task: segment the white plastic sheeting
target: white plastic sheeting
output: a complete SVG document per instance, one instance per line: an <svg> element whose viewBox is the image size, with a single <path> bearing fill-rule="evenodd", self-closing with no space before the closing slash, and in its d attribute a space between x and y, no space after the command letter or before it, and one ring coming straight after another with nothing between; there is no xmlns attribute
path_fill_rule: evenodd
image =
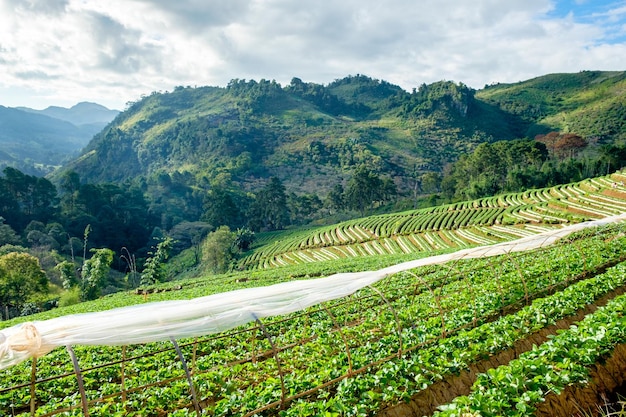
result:
<svg viewBox="0 0 626 417"><path fill-rule="evenodd" d="M336 274L325 278L287 282L264 287L244 289L187 300L156 302L99 312L71 315L47 320L24 323L0 331L0 369L5 369L29 358L42 356L59 346L74 345L127 345L206 335L225 331L264 317L281 315L301 310L313 305L347 296L392 274L421 266L439 264L465 258L486 257L532 249L550 245L558 239L578 230L618 221L626 220L626 213L620 215L573 225L508 242L462 250L452 253L410 261L375 271Z"/></svg>

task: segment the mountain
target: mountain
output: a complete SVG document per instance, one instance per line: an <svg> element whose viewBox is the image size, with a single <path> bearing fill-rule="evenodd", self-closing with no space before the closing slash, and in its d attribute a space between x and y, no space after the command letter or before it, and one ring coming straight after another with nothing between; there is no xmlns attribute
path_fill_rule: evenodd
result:
<svg viewBox="0 0 626 417"><path fill-rule="evenodd" d="M39 114L66 121L78 126L89 125L98 125L102 128L117 116L120 112L116 110L111 110L103 106L96 103L86 102L81 102L69 108L51 106L41 110L37 110L25 107L18 107L17 109L31 113Z"/></svg>
<svg viewBox="0 0 626 417"><path fill-rule="evenodd" d="M288 187L308 192L328 190L339 181L348 177L355 166L363 164L394 176L401 186L409 183L414 171L438 171L461 152L469 150L481 142L516 138L520 134L496 106L477 102L471 89L461 84L442 82L422 87L414 93L408 93L396 86L363 76L355 76L336 81L326 86L294 80L284 88L272 81L233 80L227 87L178 88L169 93L155 93L133 104L91 142L80 157L64 168L76 170L84 180L96 182L123 181L138 177L156 177L162 173L185 172L195 177L201 176L209 183L226 174L243 189L251 189L271 176L278 176Z"/></svg>
<svg viewBox="0 0 626 417"><path fill-rule="evenodd" d="M285 87L273 81L233 80L225 87L178 87L170 92L152 94L134 103L94 138L80 156L55 173L53 179L72 169L86 182L136 183L151 197L153 204L180 206L181 200L201 213L209 190L223 189L234 190L243 198L264 186L271 177L277 177L289 193L318 195L322 199L336 186L345 185L357 166L366 165L370 170L392 179L400 193L408 193L416 188L419 177L427 173L442 173L447 166L482 143L528 137L554 130L581 134L595 143L623 143L626 133L624 112L626 81L626 72L587 71L575 74L553 74L514 84L497 84L476 91L461 83L445 81L422 85L408 92L390 83L360 75L346 77L324 85L304 82L296 77Z"/></svg>
<svg viewBox="0 0 626 417"><path fill-rule="evenodd" d="M26 108L12 108L0 106L0 166L13 166L27 173L35 175L44 175L70 158L77 155L80 150L119 113L94 103L80 103L69 109L58 107L49 107L44 110L37 110Z"/></svg>
<svg viewBox="0 0 626 417"><path fill-rule="evenodd" d="M626 72L581 71L575 74L551 74L512 84L498 84L487 86L476 93L477 99L496 106L520 120L527 128L525 135L529 137L551 130L576 133L588 139L611 143L626 140Z"/></svg>

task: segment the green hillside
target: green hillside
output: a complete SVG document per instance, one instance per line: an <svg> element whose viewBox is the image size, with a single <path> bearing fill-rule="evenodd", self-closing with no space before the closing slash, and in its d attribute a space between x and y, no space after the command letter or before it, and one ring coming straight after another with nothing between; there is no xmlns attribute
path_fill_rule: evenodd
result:
<svg viewBox="0 0 626 417"><path fill-rule="evenodd" d="M482 114L481 106L474 104L473 92L466 87L448 83L429 87L414 96L380 81L359 77L335 82L328 87L294 81L284 88L274 82L233 80L228 87L179 88L169 93L151 95L136 103L118 117L116 121L92 141L82 156L64 168L76 170L86 181L123 181L140 176L149 179L162 173L183 172L196 178L194 185L209 183L227 174L237 184L247 189L256 189L259 182L276 175L289 189L322 192L348 176L355 166L365 164L380 172L393 175L399 184L407 184L416 165L422 170L440 170L444 164L481 142L516 137L515 132L498 127L493 130L468 115L468 108Z"/></svg>
<svg viewBox="0 0 626 417"><path fill-rule="evenodd" d="M529 137L550 131L572 132L600 142L623 143L626 138L625 128L626 112L624 104L626 89L626 72L583 71L576 74L552 74L513 84L494 84L476 92L476 97L497 106L508 113L518 116L528 124L528 129L524 134Z"/></svg>
<svg viewBox="0 0 626 417"><path fill-rule="evenodd" d="M528 137L555 130L579 134L591 145L585 152L590 155L600 154L598 146L604 144L622 144L625 132L623 106L624 73L584 72L576 74L555 74L511 85L499 84L475 91L461 83L444 81L418 86L411 93L387 82L360 75L343 78L326 85L307 83L295 78L285 87L272 81L234 80L225 87L178 87L170 92L151 94L132 104L90 142L82 155L59 170L51 177L56 184L70 169L78 173L82 182L96 183L107 182L131 184L142 189L151 203L151 211L174 221L200 219L204 202L215 197L211 193L227 193L241 207L273 177L280 179L288 194L314 196L322 201L333 188L346 185L358 167L365 167L375 174L392 182L399 197L417 193L424 175L441 175L447 166L482 143ZM186 210L179 206L180 197L186 200Z"/></svg>
<svg viewBox="0 0 626 417"><path fill-rule="evenodd" d="M555 74L515 84L489 86L477 92L460 83L441 81L407 92L389 83L357 74L322 86L294 78L288 87L269 81L232 80L227 87L178 87L172 92L154 93L133 104L93 139L81 156L51 176L55 183L8 169L0 179L3 250L0 259L2 318L0 329L29 321L18 334L0 333L0 368L16 352L38 358L0 371L0 410L21 417L33 415L266 416L399 416L409 408L419 415L459 415L526 415L543 406L545 415L573 415L570 398L580 399L578 410L591 407L616 389L595 383L607 379L605 365L625 346L626 236L623 223L583 230L542 249L478 259L461 259L402 271L381 269L404 262L524 237L626 212L625 170L614 171L626 161L623 116L624 73L584 72L577 74ZM141 329L121 329L138 316L104 320L111 328L86 342L96 320L76 333L71 321L49 340L45 319L176 299L193 308L203 333L185 332L194 326L169 303L151 311ZM318 299L310 292L293 299L291 290L316 284L299 280L357 271L331 278L341 287L318 288L321 293L343 295ZM135 335L145 331L165 342L106 347L113 337ZM270 315L273 304L258 308L269 285L283 283L274 301L292 314ZM62 346L73 333L77 346L39 355L48 346ZM246 325L221 332L230 315ZM208 295L220 308L194 305ZM249 302L223 292L244 289ZM381 279L354 289L360 277ZM594 395L576 393L589 380ZM514 140L539 133L540 140Z"/></svg>
<svg viewBox="0 0 626 417"><path fill-rule="evenodd" d="M518 193L505 194L494 197L398 213L387 214L351 220L335 225L299 231L273 232L259 235L259 245L240 261L240 267L251 268L264 268L366 256L396 255L458 249L478 245L491 244L526 236L572 223L595 219L626 212L626 189L614 185L626 181L625 174L616 173L612 176L589 179L581 182Z"/></svg>

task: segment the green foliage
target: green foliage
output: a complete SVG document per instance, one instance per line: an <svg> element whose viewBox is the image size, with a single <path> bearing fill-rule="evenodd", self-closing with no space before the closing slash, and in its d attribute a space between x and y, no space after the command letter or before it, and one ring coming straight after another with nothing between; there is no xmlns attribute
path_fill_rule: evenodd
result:
<svg viewBox="0 0 626 417"><path fill-rule="evenodd" d="M144 264L144 268L141 275L141 285L153 285L164 280L164 262L168 259L174 240L170 237L164 237L157 245L154 253L148 253L149 255Z"/></svg>
<svg viewBox="0 0 626 417"><path fill-rule="evenodd" d="M251 216L250 206L271 177L280 178L287 195L324 197L338 184L345 187L350 173L363 164L383 177L393 178L400 196L414 195L414 201L423 197L415 183L425 173L442 174L444 168L483 143L527 137L552 130L579 135L590 143L588 152L592 155L598 143L614 144L624 138L619 93L624 83L623 73L587 72L578 74L556 74L512 85L497 85L476 91L461 83L445 81L420 86L410 93L387 82L360 75L346 77L326 85L308 83L296 78L284 88L274 81L232 80L227 87L178 88L170 92L152 94L133 104L91 142L85 153L54 176L65 191L62 209L76 214L71 218L82 227L89 221L94 226L94 245L117 248L124 246L139 249L142 245L128 242L132 239L144 241L153 225L168 230L183 221L205 221L214 226L227 225L233 230L248 225L249 217L254 217L254 230L273 229L317 219L320 212L307 214L296 198L288 220L274 224L257 211ZM93 218L104 219L116 214L115 222L122 221L129 210L108 198L91 198L89 189L81 190L75 176L60 178L72 169L86 182L124 184L132 195L115 191L121 201L132 202L131 207L139 208L144 220L133 214L133 221L122 228L112 228L123 236L103 233ZM476 193L488 192L498 180L488 177L476 180ZM526 183L527 172L517 171L510 183ZM94 193L104 197L109 192L100 186ZM70 234L75 235L78 229L63 223ZM94 200L95 207L75 208ZM135 189L146 198L143 204L137 197ZM432 184L425 189L440 190L439 185ZM125 232L135 224L142 228ZM112 227L105 221L101 229ZM336 211L341 204L328 207Z"/></svg>
<svg viewBox="0 0 626 417"><path fill-rule="evenodd" d="M235 233L235 239L234 243L237 248L241 251L247 251L254 242L255 240L255 233L251 230L247 228L237 229Z"/></svg>
<svg viewBox="0 0 626 417"><path fill-rule="evenodd" d="M451 167L441 182L442 191L450 199L459 200L486 197L509 191L516 191L578 181L583 179L608 173L610 166L616 167L626 163L626 152L624 147L614 146L607 148L598 156L575 159L570 156L586 146L586 142L578 136L569 134L563 135L556 133L540 137L538 141L528 140L501 141L490 144L481 144L472 153L463 155ZM549 159L549 154L556 157Z"/></svg>
<svg viewBox="0 0 626 417"><path fill-rule="evenodd" d="M5 315L5 311L14 310L14 309L21 310L22 305L28 301L30 297L38 293L48 293L48 281L44 272L41 268L38 259L26 253L17 252L13 252L0 256L0 315Z"/></svg>
<svg viewBox="0 0 626 417"><path fill-rule="evenodd" d="M490 259L461 259L448 266L427 267L389 276L382 282L341 299L281 317L261 319L264 325L281 350L281 366L291 372L279 375L270 344L255 324L180 344L186 354L193 355L194 385L208 400L202 403L203 412L212 415L241 415L275 403L275 412L285 416L320 415L374 415L385 407L405 401L434 384L454 378L473 364L512 348L518 349L522 340L586 308L594 312L595 301L626 284L624 263L607 269L608 263L618 263L623 257L624 238L622 225L573 237L577 243L565 242L529 253L505 255ZM509 368L495 369L480 377L475 391L485 406L497 402L503 407L485 415L527 415L533 404L525 399L540 400L548 389L555 391L585 375L583 366L596 360L618 343L624 343L623 314L626 298L622 297L570 329L558 333L553 340L523 356ZM114 394L113 400L90 404L91 413L128 413L129 409L145 414L156 411L173 415L187 415L191 409L188 384L171 380L183 375L175 352L167 342L123 347L77 346L82 369L90 369L85 378L86 389L96 398ZM47 379L72 370L65 351L61 349L37 359L37 396L39 413L52 412L59 408L77 406L76 386L70 378ZM9 403L28 411L28 386L22 385L31 373L30 362L2 372L6 386L20 385L0 398L0 408L9 409ZM237 276L231 275L184 282L187 290L157 294L153 296L183 299L225 289ZM142 297L122 293L119 298L106 298L108 308L121 304L121 296L129 303L142 303ZM279 409L282 382L290 398L287 408ZM125 387L119 387L120 372L124 372ZM247 272L250 281L262 277ZM124 371L120 370L120 358L124 360ZM95 303L81 307L95 309ZM553 367L545 359L557 361ZM284 275L285 269L271 276ZM536 395L539 386L545 393ZM359 267L374 269L372 264Z"/></svg>
<svg viewBox="0 0 626 417"><path fill-rule="evenodd" d="M68 290L78 284L78 278L76 274L76 267L74 262L67 261L63 261L58 264L55 267L60 276L63 288Z"/></svg>
<svg viewBox="0 0 626 417"><path fill-rule="evenodd" d="M227 226L221 226L215 231L208 234L202 245L202 260L208 269L215 273L221 273L227 271L230 267L236 253L235 248L237 240L237 235L230 230Z"/></svg>
<svg viewBox="0 0 626 417"><path fill-rule="evenodd" d="M35 220L45 223L54 216L55 212L56 194L56 188L49 180L25 174L15 168L7 167L3 171L4 176L0 178L0 212L4 218L7 224L11 226L16 232L21 233L30 221Z"/></svg>
<svg viewBox="0 0 626 417"><path fill-rule="evenodd" d="M7 245L7 244L12 245L16 245L22 243L20 238L10 225L4 223L5 219L0 216L0 246Z"/></svg>
<svg viewBox="0 0 626 417"><path fill-rule="evenodd" d="M59 304L58 302L59 307L66 307L78 304L82 302L80 289L77 285L73 287L68 289L63 293L61 295L59 299Z"/></svg>
<svg viewBox="0 0 626 417"><path fill-rule="evenodd" d="M381 179L380 177L365 166L361 164L354 172L352 176L349 180L342 200L348 208L359 211L363 215L367 209L371 207L376 203L381 203L391 200L397 193L394 183L389 179Z"/></svg>
<svg viewBox="0 0 626 417"><path fill-rule="evenodd" d="M269 231L282 229L289 223L289 210L287 204L287 197L284 186L280 180L276 177L272 177L264 188L257 193L256 198L251 207L251 214L249 220L250 227L254 230L262 230Z"/></svg>
<svg viewBox="0 0 626 417"><path fill-rule="evenodd" d="M624 125L618 120L624 120L624 107L619 94L626 85L626 72L582 71L575 74L552 74L513 84L499 84L488 86L477 92L476 97L496 105L508 113L521 118L528 122L525 136L534 137L534 135L554 130L565 132L573 132L588 138L598 138L612 142L617 139L624 140Z"/></svg>
<svg viewBox="0 0 626 417"><path fill-rule="evenodd" d="M92 300L100 296L101 290L109 274L109 269L114 257L114 251L105 248L99 249L91 249L92 256L84 261L81 271L81 278L80 283L82 300Z"/></svg>

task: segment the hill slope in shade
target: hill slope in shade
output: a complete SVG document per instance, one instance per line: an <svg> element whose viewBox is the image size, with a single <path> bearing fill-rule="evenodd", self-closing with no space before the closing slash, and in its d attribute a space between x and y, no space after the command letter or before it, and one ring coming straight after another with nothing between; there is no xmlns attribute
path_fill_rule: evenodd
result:
<svg viewBox="0 0 626 417"><path fill-rule="evenodd" d="M526 136L531 137L539 133L545 133L546 129L576 133L589 139L604 142L625 141L626 135L626 72L583 71L576 74L552 74L513 84L495 84L477 92L476 97L497 106L503 110L524 120L528 125Z"/></svg>

